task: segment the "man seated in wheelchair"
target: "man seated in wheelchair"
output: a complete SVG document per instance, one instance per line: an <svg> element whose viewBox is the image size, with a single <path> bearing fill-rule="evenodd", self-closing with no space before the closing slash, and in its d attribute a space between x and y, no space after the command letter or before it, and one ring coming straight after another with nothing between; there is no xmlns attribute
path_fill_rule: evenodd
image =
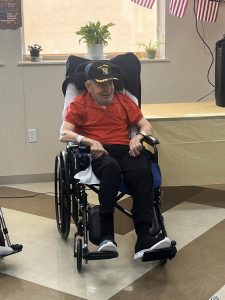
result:
<svg viewBox="0 0 225 300"><path fill-rule="evenodd" d="M152 175L150 165L151 164L149 152L143 147L142 142L144 135L152 135L152 128L150 124L143 116L138 106L126 94L114 92L114 82L120 79L112 72L111 63L104 61L96 61L88 63L85 69L85 84L87 91L76 97L67 108L60 133L60 138L61 142L74 141L90 146L92 168L95 175L100 179L99 196L100 210L101 242L97 251L117 251L117 245L114 238L114 205L121 180L121 174L125 182L133 199L132 215L135 230L137 237L134 259L142 258L145 251L170 247L172 241L167 237L154 237L150 235L149 228L150 230L153 211L152 198ZM129 138L129 126L137 125L139 132L133 137Z"/></svg>

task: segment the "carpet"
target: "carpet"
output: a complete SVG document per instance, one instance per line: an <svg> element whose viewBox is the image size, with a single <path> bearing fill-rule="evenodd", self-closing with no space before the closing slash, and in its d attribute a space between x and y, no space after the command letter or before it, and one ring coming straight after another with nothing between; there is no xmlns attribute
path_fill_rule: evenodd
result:
<svg viewBox="0 0 225 300"><path fill-rule="evenodd" d="M12 209L28 213L53 219L55 219L55 208L54 197L46 194L40 194L33 192L28 191L4 186L0 186L0 206L4 208Z"/></svg>

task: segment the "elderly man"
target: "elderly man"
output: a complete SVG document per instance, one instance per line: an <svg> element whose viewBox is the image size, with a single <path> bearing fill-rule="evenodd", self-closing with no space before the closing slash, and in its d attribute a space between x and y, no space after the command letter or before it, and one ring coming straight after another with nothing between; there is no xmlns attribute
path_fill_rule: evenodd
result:
<svg viewBox="0 0 225 300"><path fill-rule="evenodd" d="M117 246L114 239L114 222L113 218L114 208L114 204L119 187L122 175L133 199L132 215L135 229L137 236L134 259L142 258L144 252L171 246L171 242L168 238L152 237L149 232L151 226L152 214L152 178L149 153L144 149L141 143L144 136L152 134L152 128L148 121L144 118L139 108L127 95L114 92L114 81L118 79L116 75L111 72L111 63L104 61L95 61L88 64L85 69L85 74L86 80L85 84L87 91L76 97L72 103L67 108L60 133L60 138L61 142L74 141L90 146L92 161L92 168L95 175L100 179L99 198L100 208L101 242L97 251L117 251ZM129 137L129 126L137 125L139 132L132 138Z"/></svg>

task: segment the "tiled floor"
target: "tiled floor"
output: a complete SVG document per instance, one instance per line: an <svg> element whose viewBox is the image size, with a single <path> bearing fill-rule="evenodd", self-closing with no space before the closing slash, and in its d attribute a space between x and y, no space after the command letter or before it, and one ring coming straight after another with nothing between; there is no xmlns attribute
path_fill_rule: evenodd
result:
<svg viewBox="0 0 225 300"><path fill-rule="evenodd" d="M189 299L204 300L216 295L220 300L225 299L225 237L224 233L225 227L225 186L203 187L197 190L193 187L168 190L167 194L175 196L167 199L168 208L163 213L168 234L170 238L176 240L178 252L177 256L163 267L159 267L158 262L137 262L133 261L135 234L133 230L123 234L116 233L116 240L118 244L119 257L116 259L100 261L89 261L87 265L83 265L83 272L78 275L73 254L73 234L75 230L73 224L67 241L62 240L57 231L56 223L52 216L42 212L37 213L34 207L38 202L37 198L34 206L34 198L28 198L18 207L17 203L20 199L0 199L0 204L2 208L12 243L21 243L25 246L22 252L5 258L0 261L0 280L1 290L0 299L8 300L15 299L58 299L62 300L73 299L89 299L93 300L120 299L149 299L160 300L175 299L184 300ZM38 183L34 184L13 185L9 187L40 193L47 193L52 197L54 190L54 183ZM48 197L46 201L46 211L54 208L54 198ZM90 193L89 201L94 204L97 200L96 196ZM124 218L119 226L126 226L126 218ZM213 195L207 199L207 191ZM212 196L217 201L214 207ZM26 205L26 210L21 207ZM179 199L176 198L179 193Z"/></svg>

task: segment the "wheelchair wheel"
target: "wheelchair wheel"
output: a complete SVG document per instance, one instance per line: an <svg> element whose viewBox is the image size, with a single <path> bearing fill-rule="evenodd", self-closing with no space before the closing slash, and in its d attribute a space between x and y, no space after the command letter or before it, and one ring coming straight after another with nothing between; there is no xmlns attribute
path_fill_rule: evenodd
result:
<svg viewBox="0 0 225 300"><path fill-rule="evenodd" d="M66 167L66 160L64 160L62 154L58 155L60 156L56 156L55 163L55 203L56 219L58 231L59 231L64 239L67 239L70 230L71 208L71 203L69 187L68 178Z"/></svg>
<svg viewBox="0 0 225 300"><path fill-rule="evenodd" d="M5 246L5 241L3 233L0 228L0 246Z"/></svg>
<svg viewBox="0 0 225 300"><path fill-rule="evenodd" d="M82 269L82 258L83 254L82 251L83 253L82 248L82 240L80 239L77 240L76 250L77 250L76 252L77 256L76 254L77 260L77 271L80 273Z"/></svg>

